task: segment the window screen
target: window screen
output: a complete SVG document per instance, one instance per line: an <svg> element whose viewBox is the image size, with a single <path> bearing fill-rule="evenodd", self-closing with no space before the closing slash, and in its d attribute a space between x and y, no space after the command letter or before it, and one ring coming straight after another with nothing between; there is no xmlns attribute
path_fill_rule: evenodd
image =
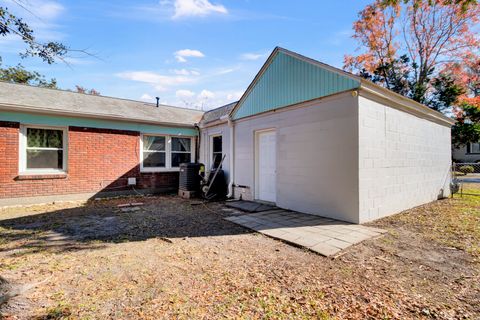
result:
<svg viewBox="0 0 480 320"><path fill-rule="evenodd" d="M221 165L220 164L222 157L222 136L216 136L212 137L212 163L214 168L219 168L217 167Z"/></svg>
<svg viewBox="0 0 480 320"><path fill-rule="evenodd" d="M64 151L63 144L63 131L61 130L35 128L26 128L26 169L49 169L60 170L64 169L63 164Z"/></svg>
<svg viewBox="0 0 480 320"><path fill-rule="evenodd" d="M143 167L148 168L164 168L166 165L166 138L163 136L153 136L143 135Z"/></svg>
<svg viewBox="0 0 480 320"><path fill-rule="evenodd" d="M178 167L182 163L191 163L191 138L185 138L171 137L171 167Z"/></svg>

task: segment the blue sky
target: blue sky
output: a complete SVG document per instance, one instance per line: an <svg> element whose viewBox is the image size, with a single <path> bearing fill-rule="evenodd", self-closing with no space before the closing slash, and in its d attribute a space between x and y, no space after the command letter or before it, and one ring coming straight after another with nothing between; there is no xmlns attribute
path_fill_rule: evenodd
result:
<svg viewBox="0 0 480 320"><path fill-rule="evenodd" d="M48 78L56 78L61 89L73 88L77 84L100 91L102 95L149 101L158 95L162 103L186 107L210 109L238 99L249 84L273 48L278 45L341 68L344 54L352 53L357 46L351 38L351 28L358 12L371 1L267 0L181 0L124 1L22 0L32 13L25 11L9 0L1 2L22 17L30 24L41 41L59 40L74 49L86 49L98 58L73 53L67 58L69 65L60 62L51 66L35 58L22 59L16 54L24 48L21 42L12 37L0 39L1 54L4 66L21 63L29 69L38 71Z"/></svg>

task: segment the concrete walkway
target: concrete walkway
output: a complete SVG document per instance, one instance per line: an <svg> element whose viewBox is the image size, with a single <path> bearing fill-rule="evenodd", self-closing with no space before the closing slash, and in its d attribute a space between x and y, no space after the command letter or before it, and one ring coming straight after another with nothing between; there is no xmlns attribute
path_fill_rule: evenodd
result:
<svg viewBox="0 0 480 320"><path fill-rule="evenodd" d="M304 247L325 256L331 256L352 245L371 238L378 236L387 231L381 229L358 225L312 215L278 209L280 210L274 210L224 218L227 220L274 238L288 242L298 246Z"/></svg>

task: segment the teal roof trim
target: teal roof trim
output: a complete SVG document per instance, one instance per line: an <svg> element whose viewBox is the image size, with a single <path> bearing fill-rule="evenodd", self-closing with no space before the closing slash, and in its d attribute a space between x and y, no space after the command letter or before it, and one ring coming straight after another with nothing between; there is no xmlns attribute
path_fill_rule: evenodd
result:
<svg viewBox="0 0 480 320"><path fill-rule="evenodd" d="M305 61L309 58L302 59L279 50L267 62L263 72L259 76L253 86L240 101L232 116L234 120L273 110L302 102L327 96L360 87L360 81L354 78L342 73L342 71L335 72L333 67L328 67L314 61Z"/></svg>
<svg viewBox="0 0 480 320"><path fill-rule="evenodd" d="M21 124L42 125L51 126L72 126L107 129L137 131L143 133L174 135L196 136L199 134L195 128L170 127L132 122L116 121L97 119L74 117L70 117L47 115L28 113L0 111L0 120L7 121L18 122Z"/></svg>

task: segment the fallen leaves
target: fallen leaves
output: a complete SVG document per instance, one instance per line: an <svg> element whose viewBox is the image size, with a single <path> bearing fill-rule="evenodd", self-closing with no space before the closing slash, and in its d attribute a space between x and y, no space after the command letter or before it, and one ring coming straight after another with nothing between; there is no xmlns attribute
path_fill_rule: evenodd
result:
<svg viewBox="0 0 480 320"><path fill-rule="evenodd" d="M349 249L335 259L329 259L245 230L222 219L222 204L208 204L208 210L202 206L190 206L188 201L168 196L128 199L128 203L142 202L141 211L121 212L118 205L127 202L122 199L97 201L78 207L56 205L31 209L15 209L14 218L0 222L0 235L9 236L0 242L0 272L9 281L21 283L36 283L49 276L53 278L18 298L18 302L1 311L15 318L62 319L92 318L113 319L203 318L278 319L326 319L431 318L446 319L466 317L473 318L480 313L478 299L480 293L478 264L472 261L475 253L466 247L476 236L471 225L476 219L463 218L474 205L467 199L457 199L435 202L377 222L372 225L391 230L385 237L365 242ZM57 239L43 237L51 231L62 234L63 246L50 246ZM433 229L448 235L432 235ZM469 223L459 223L459 217ZM467 233L457 238L459 232Z"/></svg>

